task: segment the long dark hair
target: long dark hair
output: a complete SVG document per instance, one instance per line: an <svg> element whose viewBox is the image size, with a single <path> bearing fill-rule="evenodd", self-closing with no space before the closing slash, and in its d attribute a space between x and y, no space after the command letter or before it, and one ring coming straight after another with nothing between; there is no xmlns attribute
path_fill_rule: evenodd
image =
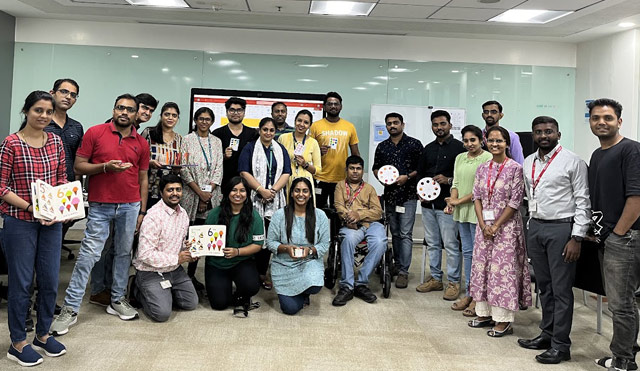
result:
<svg viewBox="0 0 640 371"><path fill-rule="evenodd" d="M238 243L243 243L247 241L248 234L250 233L253 221L253 207L249 195L249 187L246 181L239 176L235 176L222 186L222 190L223 198L220 205L221 208L218 220L218 224L228 226L233 216L229 195L232 189L238 184L242 183L247 191L247 197L243 205L239 215L240 218L236 232L235 238Z"/></svg>
<svg viewBox="0 0 640 371"><path fill-rule="evenodd" d="M150 138L156 143L160 144L164 144L162 126L162 115L167 109L171 108L175 109L178 115L180 115L180 111L178 105L174 102L167 102L161 107L160 119L156 125L152 128L149 131Z"/></svg>
<svg viewBox="0 0 640 371"><path fill-rule="evenodd" d="M506 143L507 147L505 150L505 153L508 158L512 158L511 153L509 148L511 144L510 135L507 129L504 128L496 125L489 128L486 132L487 140L491 132L496 131L500 132ZM488 149L488 145L487 143L487 147Z"/></svg>
<svg viewBox="0 0 640 371"><path fill-rule="evenodd" d="M55 102L51 94L45 91L37 90L30 93L26 98L23 106L21 111L25 116L23 121L19 129L20 130L25 129L27 122L27 114L31 107L39 101L41 100L50 101L55 111Z"/></svg>
<svg viewBox="0 0 640 371"><path fill-rule="evenodd" d="M310 198L306 204L305 227L305 232L306 238L309 243L315 244L315 235L316 219L314 203L314 195L312 191L312 187L310 181L306 178L300 177L293 180L289 190L289 195L288 202L284 209L286 224L287 242L291 241L292 228L293 224L295 207L295 202L293 196L293 191L298 183L303 182L307 185L310 193Z"/></svg>

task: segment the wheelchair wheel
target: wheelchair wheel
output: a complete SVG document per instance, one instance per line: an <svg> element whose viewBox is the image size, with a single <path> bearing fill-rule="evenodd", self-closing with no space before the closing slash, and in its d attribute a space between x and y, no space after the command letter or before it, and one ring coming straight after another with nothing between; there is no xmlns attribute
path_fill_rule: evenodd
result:
<svg viewBox="0 0 640 371"><path fill-rule="evenodd" d="M392 278L390 272L386 272L383 277L383 297L385 298L389 298L392 281Z"/></svg>
<svg viewBox="0 0 640 371"><path fill-rule="evenodd" d="M336 283L340 269L340 258L338 255L338 245L337 241L332 241L329 247L328 254L327 262L327 266L324 273L324 283L325 287L329 289L333 289Z"/></svg>

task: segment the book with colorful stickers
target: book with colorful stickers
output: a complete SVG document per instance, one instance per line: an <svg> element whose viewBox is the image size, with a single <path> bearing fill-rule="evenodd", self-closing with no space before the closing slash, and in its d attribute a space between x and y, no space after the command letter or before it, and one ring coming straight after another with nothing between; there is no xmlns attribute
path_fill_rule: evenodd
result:
<svg viewBox="0 0 640 371"><path fill-rule="evenodd" d="M81 219L85 217L85 210L82 186L80 181L76 181L56 186L52 186L41 180L37 180L31 184L33 205L33 211L34 217L38 219L57 220L68 220Z"/></svg>
<svg viewBox="0 0 640 371"><path fill-rule="evenodd" d="M191 243L190 253L193 257L208 256L216 256L220 257L224 256L223 250L226 246L225 242L226 236L226 226L222 225L204 225L200 226L193 226L189 227L189 234L188 239Z"/></svg>

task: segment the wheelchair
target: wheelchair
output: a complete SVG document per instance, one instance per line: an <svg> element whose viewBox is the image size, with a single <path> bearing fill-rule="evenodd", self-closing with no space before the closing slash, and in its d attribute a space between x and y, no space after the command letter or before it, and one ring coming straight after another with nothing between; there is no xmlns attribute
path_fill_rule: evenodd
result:
<svg viewBox="0 0 640 371"><path fill-rule="evenodd" d="M341 261L340 246L342 242L339 232L341 225L341 219L334 208L322 209L326 214L330 222L330 231L331 237L324 276L325 287L329 289L333 289L339 277L341 270ZM388 243L387 248L375 270L380 277L380 282L383 288L383 297L389 299L392 282L393 256L393 251L392 244ZM355 267L360 267L363 263L365 258L368 253L367 245L367 241L363 239L356 247L354 257L354 263ZM388 227L385 221L384 212L383 213L383 218L381 221L388 233Z"/></svg>

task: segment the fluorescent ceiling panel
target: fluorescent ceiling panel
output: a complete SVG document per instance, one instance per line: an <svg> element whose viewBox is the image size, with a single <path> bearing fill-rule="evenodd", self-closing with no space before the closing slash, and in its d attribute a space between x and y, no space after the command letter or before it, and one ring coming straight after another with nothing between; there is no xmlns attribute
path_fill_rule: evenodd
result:
<svg viewBox="0 0 640 371"><path fill-rule="evenodd" d="M126 1L132 5L141 6L150 6L168 8L187 8L190 6L183 0L128 0Z"/></svg>
<svg viewBox="0 0 640 371"><path fill-rule="evenodd" d="M514 23L544 24L573 13L572 11L552 11L546 10L524 9L511 9L489 20L489 22Z"/></svg>
<svg viewBox="0 0 640 371"><path fill-rule="evenodd" d="M376 4L372 3L349 1L312 1L310 10L310 14L331 15L367 16Z"/></svg>

